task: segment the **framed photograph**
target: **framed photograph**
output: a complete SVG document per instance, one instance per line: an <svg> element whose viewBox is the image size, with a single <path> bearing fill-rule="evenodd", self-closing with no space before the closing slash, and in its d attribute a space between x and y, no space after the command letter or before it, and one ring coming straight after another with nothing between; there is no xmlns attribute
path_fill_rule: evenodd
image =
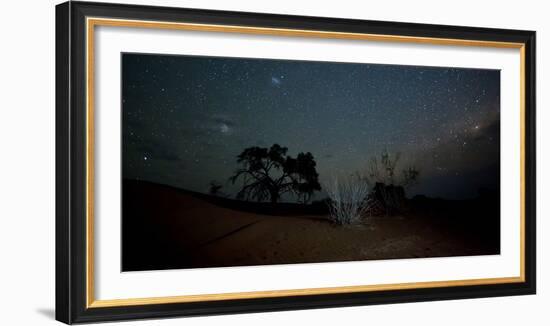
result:
<svg viewBox="0 0 550 326"><path fill-rule="evenodd" d="M283 310L529 294L535 294L535 32L527 31L247 13L70 1L56 6L56 319L68 323Z"/></svg>

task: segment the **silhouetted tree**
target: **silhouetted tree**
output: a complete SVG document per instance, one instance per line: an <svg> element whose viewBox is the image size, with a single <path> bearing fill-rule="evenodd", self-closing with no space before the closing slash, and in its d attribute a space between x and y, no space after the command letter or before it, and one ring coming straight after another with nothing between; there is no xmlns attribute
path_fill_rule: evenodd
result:
<svg viewBox="0 0 550 326"><path fill-rule="evenodd" d="M283 194L287 193L291 193L297 196L300 202L306 203L310 200L313 193L321 189L318 179L318 174L316 170L316 163L311 153L299 153L296 158L287 155L287 148L274 143L270 148L254 147L245 148L242 153L237 156L237 161L241 166L229 180L234 184L238 179L242 179L243 185L241 189L237 194L237 198L241 199L250 200L278 202Z"/></svg>

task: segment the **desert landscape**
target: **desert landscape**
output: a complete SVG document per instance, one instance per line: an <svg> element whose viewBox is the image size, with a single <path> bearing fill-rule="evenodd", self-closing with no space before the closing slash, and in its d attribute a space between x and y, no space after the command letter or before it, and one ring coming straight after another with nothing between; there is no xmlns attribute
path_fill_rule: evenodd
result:
<svg viewBox="0 0 550 326"><path fill-rule="evenodd" d="M500 254L500 71L493 69L296 60L136 53L122 53L121 171L122 199L122 271L245 266L486 255Z"/></svg>
<svg viewBox="0 0 550 326"><path fill-rule="evenodd" d="M276 209L269 203L255 203L215 197L148 182L125 180L123 203L123 271L185 268L243 266L274 264L351 261L362 260L499 254L500 240L499 214L491 211L493 198L454 201L420 198L410 199L408 213L392 216L372 216L357 224L344 226L334 224L328 217L329 212L318 203L305 206L298 204L283 204Z"/></svg>

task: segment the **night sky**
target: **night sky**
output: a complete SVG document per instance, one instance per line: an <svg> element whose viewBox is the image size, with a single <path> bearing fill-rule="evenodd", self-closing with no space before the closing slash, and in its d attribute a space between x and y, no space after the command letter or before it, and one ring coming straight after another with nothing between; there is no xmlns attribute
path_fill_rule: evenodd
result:
<svg viewBox="0 0 550 326"><path fill-rule="evenodd" d="M393 153L400 152L402 166L415 165L420 171L419 183L408 191L407 195L423 194L432 197L459 199L476 197L480 188L499 189L500 143L500 72L496 70L279 60L186 56L148 55L124 53L122 57L122 122L123 178L146 180L204 193L208 192L210 182L214 180L223 185L223 192L233 197L238 189L227 181L237 167L236 156L249 146L270 147L274 142L289 148L289 154L293 156L300 152L311 152L315 158L321 184L334 177L365 170L371 157L380 155L383 150ZM325 197L320 192L315 198Z"/></svg>

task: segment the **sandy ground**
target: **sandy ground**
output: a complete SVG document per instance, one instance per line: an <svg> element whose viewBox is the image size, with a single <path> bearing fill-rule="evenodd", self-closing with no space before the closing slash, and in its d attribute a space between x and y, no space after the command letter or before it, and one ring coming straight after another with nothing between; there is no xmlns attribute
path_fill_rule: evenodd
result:
<svg viewBox="0 0 550 326"><path fill-rule="evenodd" d="M123 224L123 258L125 270L278 264L402 258L495 254L495 249L463 229L457 229L445 219L425 216L382 216L366 218L362 224L351 226L337 226L325 220L326 216L270 216L239 211L221 207L199 198L160 186L152 186L145 191L141 190L125 198L125 208Z"/></svg>

